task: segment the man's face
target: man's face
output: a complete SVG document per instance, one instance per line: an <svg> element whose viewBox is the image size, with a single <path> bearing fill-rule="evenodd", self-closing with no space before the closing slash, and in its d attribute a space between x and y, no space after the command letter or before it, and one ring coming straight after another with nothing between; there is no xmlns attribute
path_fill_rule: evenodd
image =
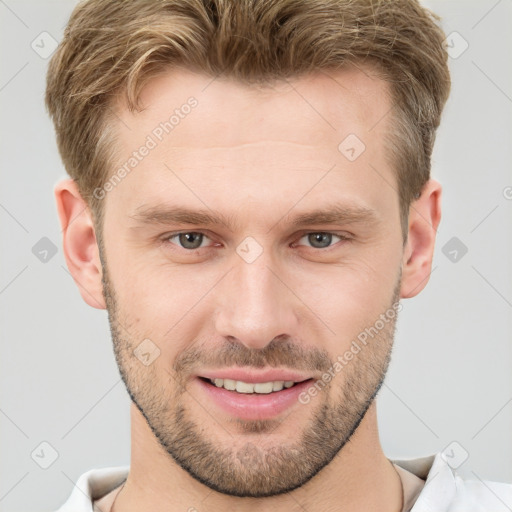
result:
<svg viewBox="0 0 512 512"><path fill-rule="evenodd" d="M137 152L127 174L104 198L105 217L103 235L104 288L118 364L129 393L163 447L173 459L197 479L217 491L240 496L266 496L289 491L307 482L336 456L357 427L382 383L391 352L403 252L396 179L385 157L383 138L389 127L387 85L353 68L329 74L318 74L264 88L251 87L177 70L149 83L142 95L143 112L131 114L126 107L119 109L116 171ZM224 221L211 223L171 213L180 209L221 217ZM337 218L305 218L307 212L338 212Z"/></svg>

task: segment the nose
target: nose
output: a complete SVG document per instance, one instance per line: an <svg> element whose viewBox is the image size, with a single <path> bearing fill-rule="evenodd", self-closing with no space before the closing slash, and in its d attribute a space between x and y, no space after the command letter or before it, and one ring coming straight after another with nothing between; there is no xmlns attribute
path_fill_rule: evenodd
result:
<svg viewBox="0 0 512 512"><path fill-rule="evenodd" d="M299 301L293 291L293 287L287 282L286 276L278 272L275 262L264 251L257 260L251 263L241 260L235 262L235 267L226 277L216 291L218 300L220 305L216 315L215 324L217 332L222 337L234 338L248 348L259 349L263 348L276 338L281 336L294 337L298 336L298 313Z"/></svg>

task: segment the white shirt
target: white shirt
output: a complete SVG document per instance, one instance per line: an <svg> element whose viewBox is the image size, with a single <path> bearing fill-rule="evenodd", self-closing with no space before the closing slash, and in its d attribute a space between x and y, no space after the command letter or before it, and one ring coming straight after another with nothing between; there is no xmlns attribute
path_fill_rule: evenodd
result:
<svg viewBox="0 0 512 512"><path fill-rule="evenodd" d="M512 484L475 480L463 480L448 464L442 454L438 453L427 457L405 460L391 460L402 480L404 491L404 506L402 512L510 512L512 508ZM92 502L98 500L122 484L128 476L129 466L124 466L91 470L81 475L68 500L56 512L95 512Z"/></svg>

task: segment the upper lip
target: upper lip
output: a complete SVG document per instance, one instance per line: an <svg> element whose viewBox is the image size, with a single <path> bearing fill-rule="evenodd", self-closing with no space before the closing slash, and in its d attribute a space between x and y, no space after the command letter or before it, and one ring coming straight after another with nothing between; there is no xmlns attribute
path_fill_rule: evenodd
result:
<svg viewBox="0 0 512 512"><path fill-rule="evenodd" d="M313 377L293 370L271 368L273 369L260 370L237 368L225 368L216 370L203 371L197 376L212 379L231 379L237 381L242 381L248 383L261 383L275 381L287 381L302 382Z"/></svg>

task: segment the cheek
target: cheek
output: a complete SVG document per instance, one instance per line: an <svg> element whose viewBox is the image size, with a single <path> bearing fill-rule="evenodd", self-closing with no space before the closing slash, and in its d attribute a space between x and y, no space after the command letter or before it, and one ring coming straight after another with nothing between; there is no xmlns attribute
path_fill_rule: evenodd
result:
<svg viewBox="0 0 512 512"><path fill-rule="evenodd" d="M391 305L394 290L398 280L399 263L393 261L393 266L379 262L359 260L334 267L330 266L323 269L316 269L314 274L303 273L299 278L295 277L296 289L301 290L296 294L304 298L304 302L322 321L318 323L325 326L325 336L334 340L336 344L348 344L357 334L376 321Z"/></svg>
<svg viewBox="0 0 512 512"><path fill-rule="evenodd" d="M213 311L218 306L210 301L216 294L207 295L222 279L230 267L213 262L198 264L175 264L165 259L160 251L132 247L112 230L104 236L108 247L108 266L120 306L120 317L125 323L133 326L133 331L142 336L152 338L163 347L172 346L172 351L176 352L183 348L167 340L192 339L208 319L207 308ZM309 326L315 326L319 336L326 339L332 338L335 342L350 343L350 339L378 318L389 307L399 268L400 254L393 254L390 245L382 242L369 247L362 247L339 263L320 264L302 261L296 268L291 264L288 272L284 271L283 279L302 301L300 314L307 317ZM289 305L297 304L297 300L292 298Z"/></svg>
<svg viewBox="0 0 512 512"><path fill-rule="evenodd" d="M204 322L204 308L207 303L205 294L214 287L223 275L222 269L204 268L200 271L195 265L183 266L159 261L151 262L150 258L135 255L132 259L124 257L120 258L113 277L120 307L120 319L130 326L130 333L153 339L163 351L174 353L184 348L185 344L181 347L178 340L191 340Z"/></svg>

